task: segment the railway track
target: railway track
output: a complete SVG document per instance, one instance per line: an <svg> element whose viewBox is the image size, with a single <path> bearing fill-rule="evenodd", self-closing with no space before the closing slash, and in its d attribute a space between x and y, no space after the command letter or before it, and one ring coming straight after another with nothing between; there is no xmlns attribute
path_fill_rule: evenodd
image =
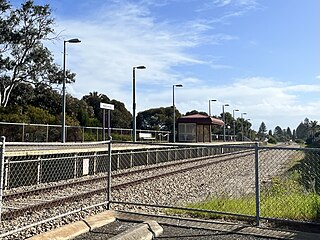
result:
<svg viewBox="0 0 320 240"><path fill-rule="evenodd" d="M4 195L4 208L2 214L2 220L11 219L29 212L38 211L45 208L51 208L62 204L76 202L92 197L97 194L105 193L107 189L107 175L94 178L73 182L51 186L19 192L11 193ZM124 188L138 184L167 176L185 172L215 164L232 160L242 157L254 156L254 152L251 150L206 157L197 158L188 160L168 163L155 166L147 167L116 173L112 173L112 181L111 185L113 190Z"/></svg>

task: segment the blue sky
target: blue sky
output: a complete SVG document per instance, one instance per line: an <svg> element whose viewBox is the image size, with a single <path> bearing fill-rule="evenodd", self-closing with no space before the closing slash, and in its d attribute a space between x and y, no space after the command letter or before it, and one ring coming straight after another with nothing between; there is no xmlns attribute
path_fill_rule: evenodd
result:
<svg viewBox="0 0 320 240"><path fill-rule="evenodd" d="M51 6L56 23L55 29L60 35L60 41L46 44L54 54L56 62L62 65L62 56L63 40L77 37L83 41L79 44L67 44L67 67L77 74L76 83L68 86L66 91L79 98L94 90L125 103L127 109L132 111L132 66L146 65L146 70L136 70L137 112L152 108L172 105L172 84L184 84L183 88L176 89L175 94L176 107L182 114L194 109L208 112L208 99L218 99L212 103L212 113L216 115L221 113L223 104L228 103L227 112L237 109L236 118L245 111L256 131L263 120L268 128L273 130L275 126L295 128L306 118L320 121L320 26L320 1L316 0L134 0L68 0L64 1L52 0L35 0L39 4L47 3Z"/></svg>

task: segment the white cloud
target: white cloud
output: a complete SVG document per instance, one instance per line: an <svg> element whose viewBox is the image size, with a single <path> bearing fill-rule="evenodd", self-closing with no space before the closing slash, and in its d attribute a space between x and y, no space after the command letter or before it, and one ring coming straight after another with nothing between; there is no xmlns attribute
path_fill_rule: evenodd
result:
<svg viewBox="0 0 320 240"><path fill-rule="evenodd" d="M216 0L212 3L219 7L222 7L228 5L233 1L230 0Z"/></svg>
<svg viewBox="0 0 320 240"><path fill-rule="evenodd" d="M222 111L222 105L226 103L230 104L230 107L226 107L226 111L232 112L233 109L238 109L241 111L236 113L236 117L240 117L240 112L247 112L246 117L251 119L254 128L256 131L263 120L269 129L273 130L278 125L284 128L290 127L292 129L296 128L301 121L306 117L313 119L319 119L320 117L317 110L320 102L317 98L318 94L314 94L314 98L309 101L301 102L297 99L300 97L296 94L296 89L302 89L300 84L297 86L277 81L271 78L257 77L250 77L252 78L237 79L233 84L223 85L214 84L210 85L199 84L193 85L184 84L184 87L175 92L175 101L177 108L182 113L195 109L199 111L204 111L208 112L208 99L216 99L219 101L211 103L213 115L219 115ZM170 106L172 101L171 89L166 88L152 94L148 95L148 104L152 104L152 107L166 106ZM304 87L303 91L307 91L311 94L315 86ZM145 104L143 100L141 104ZM317 91L320 91L319 87Z"/></svg>
<svg viewBox="0 0 320 240"><path fill-rule="evenodd" d="M67 66L77 72L77 82L73 85L74 92L78 92L78 96L94 89L98 89L116 97L123 96L123 93L117 93L113 90L123 88L123 84L130 86L132 75L132 67L137 65L146 64L148 70L139 72L139 83L156 83L169 84L182 77L172 71L172 66L187 64L202 64L203 61L185 53L184 49L197 44L190 39L181 36L182 33L170 31L170 27L166 26L160 27L154 23L152 19L148 17L136 17L133 23L128 24L129 19L128 14L132 15L136 14L143 15L143 13L132 10L127 13L127 6L125 9L106 12L107 17L101 16L103 20L97 19L93 22L65 21L57 22L61 26L67 26L64 32L69 34L64 38L75 37L79 37L83 42L77 46L68 44L67 49L68 54L67 62ZM57 53L61 54L60 46L55 46ZM117 21L113 20L111 16L118 16ZM122 12L125 16L121 16Z"/></svg>
<svg viewBox="0 0 320 240"><path fill-rule="evenodd" d="M216 43L232 40L235 37L225 34L218 34L205 38L203 34L211 29L210 22L196 20L181 24L173 25L167 22L160 22L151 16L148 8L120 1L118 7L106 5L89 21L82 21L57 19L58 26L63 30L64 39L78 37L82 40L82 44L67 44L67 67L77 73L76 83L68 87L68 91L79 98L88 93L94 91L105 94L111 98L124 102L128 110L131 110L132 102L132 66L146 65L147 69L136 71L137 111L141 111L149 108L172 105L172 84L181 83L185 86L175 92L177 108L183 113L195 109L202 111L208 111L208 99L216 99L219 101L212 103L213 114L220 114L222 103L229 103L228 112L235 108L247 113L256 130L262 121L266 123L268 128L272 129L277 125L294 128L306 117L320 119L320 115L314 115L318 112L319 100L314 99L300 103L298 99L301 92L312 93L319 90L319 86L305 85L293 85L270 78L262 77L253 77L237 79L233 82L225 85L218 82L206 83L201 79L180 70L178 71L175 67L198 65L229 69L233 67L226 64L221 64L221 59L210 55L208 62L208 55L202 58L189 54L188 50L192 49L201 44L207 44L209 39ZM50 46L56 53L57 63L62 61L62 44ZM240 1L252 7L256 1ZM226 6L230 1L219 1Z"/></svg>
<svg viewBox="0 0 320 240"><path fill-rule="evenodd" d="M285 89L288 91L303 92L320 92L320 85L295 85L293 86L289 86Z"/></svg>

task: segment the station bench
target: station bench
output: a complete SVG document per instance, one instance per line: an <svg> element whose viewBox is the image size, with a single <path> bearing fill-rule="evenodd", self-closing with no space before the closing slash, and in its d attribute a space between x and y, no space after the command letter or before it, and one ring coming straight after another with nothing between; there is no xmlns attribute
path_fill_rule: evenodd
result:
<svg viewBox="0 0 320 240"><path fill-rule="evenodd" d="M155 140L155 138L154 136L153 138L151 133L139 133L139 139L143 141L146 140L151 140L151 141Z"/></svg>

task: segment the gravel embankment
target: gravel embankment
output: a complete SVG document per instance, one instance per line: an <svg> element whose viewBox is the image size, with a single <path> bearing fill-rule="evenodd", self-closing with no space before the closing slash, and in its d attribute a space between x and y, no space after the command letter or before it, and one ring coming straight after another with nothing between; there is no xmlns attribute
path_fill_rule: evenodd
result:
<svg viewBox="0 0 320 240"><path fill-rule="evenodd" d="M250 193L254 193L254 156L242 157L227 161L222 161L216 164L193 170L189 172L177 174L135 185L125 189L112 191L112 199L115 201L121 201L165 205L183 205L187 203L201 201L211 196L238 196ZM42 210L38 212L27 213L23 216L11 221L2 221L0 226L2 230L11 230L45 219L73 210L103 202L106 194L94 195L91 199L71 203L51 209ZM104 210L101 207L96 209L84 211L80 213L34 227L23 232L6 237L3 239L22 239L54 228L70 222L78 220L85 216ZM260 177L262 181L267 181L273 176L281 173L285 169L282 167L288 160L288 158L276 158L270 153L263 160L262 169L264 165L268 166L263 169L264 175ZM141 206L115 206L119 209L133 210L137 211L159 213L159 209L149 208ZM274 165L278 167L274 168L269 167Z"/></svg>

